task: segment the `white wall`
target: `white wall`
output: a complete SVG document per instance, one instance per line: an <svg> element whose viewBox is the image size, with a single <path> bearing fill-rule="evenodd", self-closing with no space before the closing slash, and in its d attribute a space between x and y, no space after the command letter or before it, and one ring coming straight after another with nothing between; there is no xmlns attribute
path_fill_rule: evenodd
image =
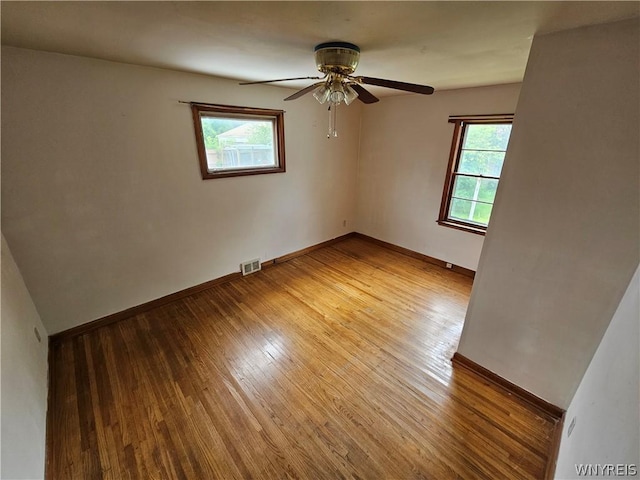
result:
<svg viewBox="0 0 640 480"><path fill-rule="evenodd" d="M282 102L293 91L271 86L237 86L237 82L205 76L8 47L2 49L2 228L48 331L54 333L239 270L239 262L257 257L268 260L353 231L360 106L356 104L340 110L338 140L326 139L327 111L309 95L293 102ZM285 109L286 173L202 181L200 176L190 109L178 100Z"/></svg>
<svg viewBox="0 0 640 480"><path fill-rule="evenodd" d="M447 122L450 115L505 113L514 113L520 88L519 84L437 92L431 96L405 95L385 98L379 103L367 106L362 111L362 136L358 171L357 231L406 248L471 269L476 270L484 237L438 225L436 221L438 217L446 172L448 164L454 125Z"/></svg>
<svg viewBox="0 0 640 480"><path fill-rule="evenodd" d="M1 410L0 424L1 460L0 477L5 480L28 479L44 478L46 412L47 406L47 359L48 349L47 332L42 323L12 256L4 237L2 235L1 256L1 352L0 356ZM34 328L38 330L41 337L40 343L36 338Z"/></svg>
<svg viewBox="0 0 640 480"><path fill-rule="evenodd" d="M640 42L637 20L588 27L536 37L533 43L516 112L515 121L490 226L487 233L458 351L472 360L561 408L567 408L638 264L640 239L640 175L638 62Z"/></svg>
<svg viewBox="0 0 640 480"><path fill-rule="evenodd" d="M567 411L556 471L556 479L562 480L578 478L575 464L626 465L635 465L637 470L640 466L640 414L639 410L640 400L640 269L637 270L585 374ZM575 417L575 425L569 437L568 432L569 426Z"/></svg>

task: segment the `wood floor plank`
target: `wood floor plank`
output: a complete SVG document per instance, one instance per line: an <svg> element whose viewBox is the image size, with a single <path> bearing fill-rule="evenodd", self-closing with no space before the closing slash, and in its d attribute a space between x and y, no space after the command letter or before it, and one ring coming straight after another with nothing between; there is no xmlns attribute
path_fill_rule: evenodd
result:
<svg viewBox="0 0 640 480"><path fill-rule="evenodd" d="M457 346L473 280L359 238L350 238L242 278L235 279L158 308L53 345L50 435L47 475L49 479L422 479L543 479L555 426L548 418L465 369L453 369L450 360Z"/></svg>

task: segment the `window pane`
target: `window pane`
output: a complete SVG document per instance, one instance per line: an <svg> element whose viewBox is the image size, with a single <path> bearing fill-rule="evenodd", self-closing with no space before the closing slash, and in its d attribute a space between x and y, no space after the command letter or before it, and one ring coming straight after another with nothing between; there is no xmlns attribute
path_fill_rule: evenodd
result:
<svg viewBox="0 0 640 480"><path fill-rule="evenodd" d="M477 225L487 226L489 221L493 205L489 204L480 203L468 200L454 199L451 202L451 206L449 214L449 218L469 223L479 224Z"/></svg>
<svg viewBox="0 0 640 480"><path fill-rule="evenodd" d="M247 119L221 118L202 115L201 122L209 171L232 170L247 168L273 167L277 165L274 144L274 126L273 121Z"/></svg>
<svg viewBox="0 0 640 480"><path fill-rule="evenodd" d="M456 176L452 196L455 197L465 199L473 199L476 187L479 183L480 178L469 177L463 176Z"/></svg>
<svg viewBox="0 0 640 480"><path fill-rule="evenodd" d="M505 152L493 152L469 150L462 150L458 168L458 173L465 173L479 175L498 177L500 176L505 156Z"/></svg>
<svg viewBox="0 0 640 480"><path fill-rule="evenodd" d="M496 150L501 151L506 151L512 125L510 124L470 124L466 126L462 149Z"/></svg>
<svg viewBox="0 0 640 480"><path fill-rule="evenodd" d="M482 202L493 203L495 198L498 182L498 180L485 178L463 176L458 174L455 178L452 196L459 199L477 200Z"/></svg>
<svg viewBox="0 0 640 480"><path fill-rule="evenodd" d="M478 196L478 200L482 202L491 203L495 202L495 198L498 182L498 180L490 179L482 179Z"/></svg>

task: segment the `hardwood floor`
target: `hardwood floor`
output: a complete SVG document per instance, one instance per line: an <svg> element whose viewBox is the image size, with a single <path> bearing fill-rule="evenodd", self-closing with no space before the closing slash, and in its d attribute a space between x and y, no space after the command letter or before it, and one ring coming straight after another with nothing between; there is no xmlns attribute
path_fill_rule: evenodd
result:
<svg viewBox="0 0 640 480"><path fill-rule="evenodd" d="M450 360L458 341L471 287L472 279L389 250L362 239L352 238L137 316L52 345L47 479L438 479L543 479L555 424L463 368L452 369Z"/></svg>

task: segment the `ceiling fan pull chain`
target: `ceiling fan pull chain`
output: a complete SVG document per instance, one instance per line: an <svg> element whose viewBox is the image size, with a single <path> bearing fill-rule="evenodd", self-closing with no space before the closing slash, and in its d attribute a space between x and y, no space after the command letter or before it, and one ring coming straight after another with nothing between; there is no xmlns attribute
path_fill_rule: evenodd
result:
<svg viewBox="0 0 640 480"><path fill-rule="evenodd" d="M333 138L338 138L337 127L337 109L338 103L331 103L329 107L329 125L327 137L328 139Z"/></svg>

